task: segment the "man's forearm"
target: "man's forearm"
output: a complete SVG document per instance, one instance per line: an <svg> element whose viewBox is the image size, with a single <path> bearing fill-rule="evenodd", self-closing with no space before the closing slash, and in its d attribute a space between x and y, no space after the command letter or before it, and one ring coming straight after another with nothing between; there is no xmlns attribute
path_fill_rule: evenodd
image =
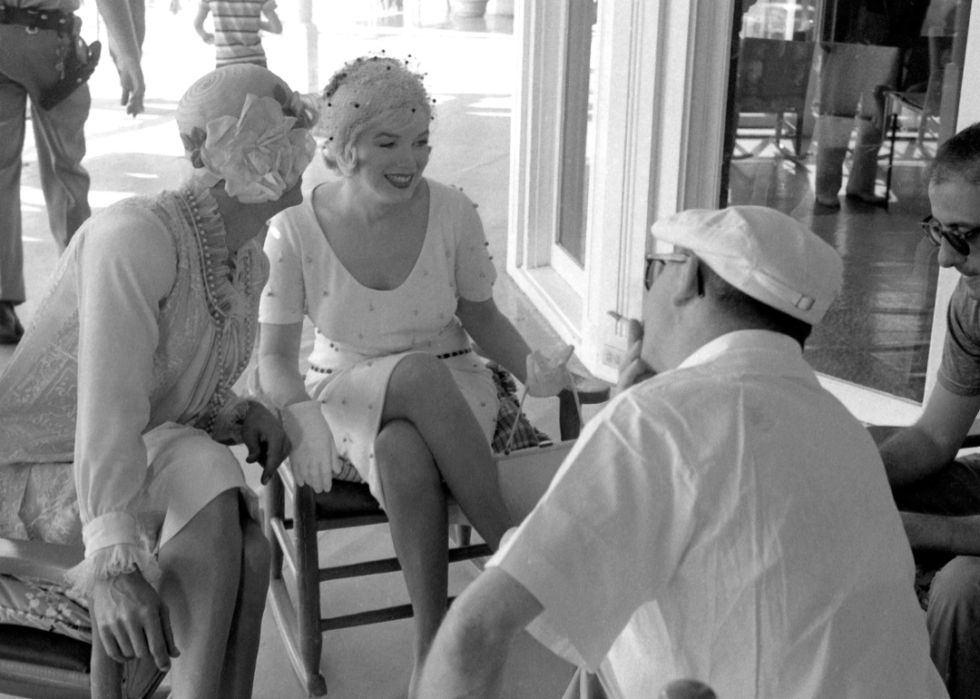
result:
<svg viewBox="0 0 980 699"><path fill-rule="evenodd" d="M962 555L980 555L980 515L952 517L947 516L907 512L901 512L902 520L912 548L916 550L927 550Z"/></svg>
<svg viewBox="0 0 980 699"><path fill-rule="evenodd" d="M128 0L96 0L99 12L106 24L107 32L118 60L139 64L141 58L139 45Z"/></svg>
<svg viewBox="0 0 980 699"><path fill-rule="evenodd" d="M933 473L954 457L948 456L922 431L912 426L901 430L884 441L879 448L889 482L894 487L904 486L922 479Z"/></svg>
<svg viewBox="0 0 980 699"><path fill-rule="evenodd" d="M525 626L542 612L542 606L532 594L506 572L491 566L459 597L450 609L427 655L417 694L418 699L456 699L467 698L494 699L500 696L503 672L511 645Z"/></svg>
<svg viewBox="0 0 980 699"><path fill-rule="evenodd" d="M463 628L457 615L449 614L428 654L426 663L419 686L418 699L494 699L500 696L502 676L511 640L498 636L500 643L494 643L484 629L472 627L468 629Z"/></svg>

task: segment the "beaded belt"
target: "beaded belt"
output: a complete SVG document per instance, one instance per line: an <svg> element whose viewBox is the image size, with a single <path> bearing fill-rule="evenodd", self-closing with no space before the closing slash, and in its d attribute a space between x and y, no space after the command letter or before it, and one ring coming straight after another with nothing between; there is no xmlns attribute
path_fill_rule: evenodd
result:
<svg viewBox="0 0 980 699"><path fill-rule="evenodd" d="M445 359L453 357L465 355L472 352L472 348L467 348L443 354L436 355L436 359ZM310 369L315 372L323 374L332 374L334 370L311 365Z"/></svg>

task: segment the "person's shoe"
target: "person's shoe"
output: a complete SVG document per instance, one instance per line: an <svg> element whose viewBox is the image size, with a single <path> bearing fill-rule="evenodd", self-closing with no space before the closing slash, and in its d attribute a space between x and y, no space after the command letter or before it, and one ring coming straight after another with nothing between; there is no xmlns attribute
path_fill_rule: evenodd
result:
<svg viewBox="0 0 980 699"><path fill-rule="evenodd" d="M24 329L15 313L13 303L6 301L0 301L0 344L17 344L24 334Z"/></svg>
<svg viewBox="0 0 980 699"><path fill-rule="evenodd" d="M888 200L886 197L872 194L853 192L846 192L845 196L848 200L861 202L870 206L883 208L887 208L888 204Z"/></svg>
<svg viewBox="0 0 980 699"><path fill-rule="evenodd" d="M816 196L814 203L814 213L830 213L838 211L841 207L840 199L836 196L824 198L825 197Z"/></svg>

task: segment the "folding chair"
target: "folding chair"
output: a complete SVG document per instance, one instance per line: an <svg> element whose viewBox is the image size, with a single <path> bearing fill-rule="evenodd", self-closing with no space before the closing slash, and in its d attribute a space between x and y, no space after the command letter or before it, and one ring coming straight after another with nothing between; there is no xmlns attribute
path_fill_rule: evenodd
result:
<svg viewBox="0 0 980 699"><path fill-rule="evenodd" d="M386 522L387 517L364 483L334 482L329 492L317 494L308 486L297 487L288 466L283 466L267 485L264 495L264 528L273 548L269 594L274 615L292 665L302 685L310 696L324 696L327 692L326 680L321 673L322 634L332 630L412 617L412 606L408 604L324 618L320 617L320 585L329 581L397 571L402 569L396 557L336 566L320 567L317 532L363 526ZM568 390L560 395L559 426L562 441L573 440L579 434L580 422L575 396ZM469 526L454 527L459 545L449 551L449 563L491 555L491 550L485 544L469 545ZM608 399L609 390L606 384L592 380L577 384L579 404L599 404ZM295 581L295 602L291 597L283 569L284 562ZM285 517L285 493L291 497L293 518ZM526 497L526 493L513 493L514 498Z"/></svg>
<svg viewBox="0 0 980 699"><path fill-rule="evenodd" d="M89 643L54 632L20 625L0 624L0 692L35 699L148 699L156 690L165 676L152 662L135 661L120 665L108 657L100 642ZM0 576L48 581L63 585L65 571L81 561L83 554L82 548L31 541L0 539Z"/></svg>

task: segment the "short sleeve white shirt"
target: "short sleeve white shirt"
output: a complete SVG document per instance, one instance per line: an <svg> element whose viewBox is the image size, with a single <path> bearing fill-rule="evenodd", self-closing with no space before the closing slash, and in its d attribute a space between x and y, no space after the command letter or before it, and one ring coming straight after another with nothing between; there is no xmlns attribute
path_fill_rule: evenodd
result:
<svg viewBox="0 0 980 699"><path fill-rule="evenodd" d="M615 398L587 426L541 502L489 563L506 571L541 601L545 612L529 627L540 639L573 661L597 670L611 697L635 699L653 697L670 680L685 677L705 681L724 697L860 699L947 696L930 658L924 616L913 593L913 560L878 454L869 434L818 382L797 344L786 336L760 331L742 331L722 336L701 348L676 369L641 384Z"/></svg>

